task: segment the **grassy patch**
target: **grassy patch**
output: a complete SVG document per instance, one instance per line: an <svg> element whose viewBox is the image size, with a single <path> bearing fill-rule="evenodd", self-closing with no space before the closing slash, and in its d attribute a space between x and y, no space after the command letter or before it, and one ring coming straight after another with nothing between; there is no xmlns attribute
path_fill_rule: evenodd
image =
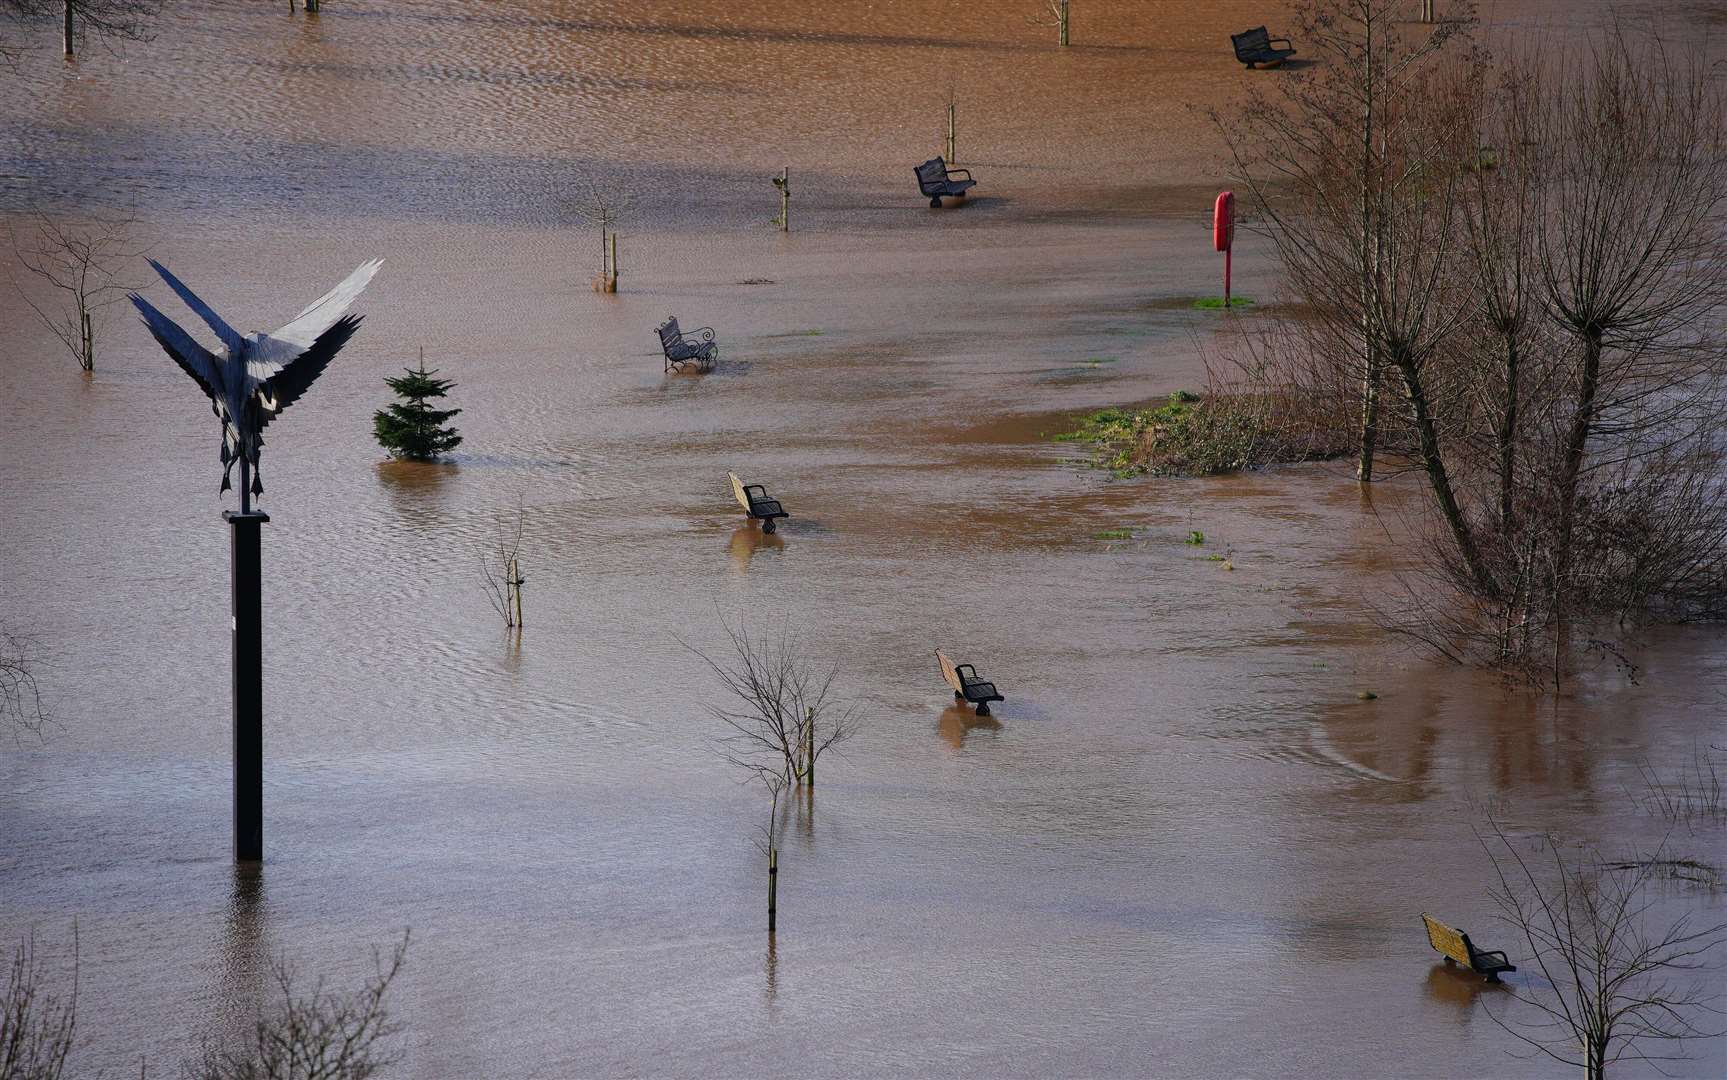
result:
<svg viewBox="0 0 1727 1080"><path fill-rule="evenodd" d="M1222 310L1224 306L1223 297L1205 297L1194 302L1193 307L1200 310ZM1230 309L1243 308L1253 305L1255 301L1250 298L1238 296L1232 296L1229 305Z"/></svg>
<svg viewBox="0 0 1727 1080"><path fill-rule="evenodd" d="M1204 396L1180 390L1156 407L1135 409L1109 408L1079 418L1076 429L1053 436L1057 441L1088 443L1094 448L1092 464L1122 478L1148 474L1163 476L1208 476L1275 464L1328 459L1349 453L1348 431L1275 393L1243 390Z"/></svg>
<svg viewBox="0 0 1727 1080"><path fill-rule="evenodd" d="M1101 531L1093 534L1093 539L1102 540L1122 540L1133 539L1133 530L1125 528L1118 528Z"/></svg>
<svg viewBox="0 0 1727 1080"><path fill-rule="evenodd" d="M1197 546L1205 544L1205 536L1202 530L1190 530L1188 536L1184 542L1189 545Z"/></svg>

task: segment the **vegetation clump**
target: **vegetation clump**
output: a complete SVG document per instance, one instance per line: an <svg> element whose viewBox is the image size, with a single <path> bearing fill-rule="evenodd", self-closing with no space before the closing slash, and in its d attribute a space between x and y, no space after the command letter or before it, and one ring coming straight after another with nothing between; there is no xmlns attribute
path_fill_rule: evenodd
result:
<svg viewBox="0 0 1727 1080"><path fill-rule="evenodd" d="M1178 390L1159 406L1140 409L1108 408L1083 417L1075 430L1054 436L1057 441L1092 443L1095 463L1122 478L1137 476L1210 476L1273 465L1334 458L1350 451L1346 441L1337 437L1337 430L1299 420L1272 393L1240 387L1204 395Z"/></svg>

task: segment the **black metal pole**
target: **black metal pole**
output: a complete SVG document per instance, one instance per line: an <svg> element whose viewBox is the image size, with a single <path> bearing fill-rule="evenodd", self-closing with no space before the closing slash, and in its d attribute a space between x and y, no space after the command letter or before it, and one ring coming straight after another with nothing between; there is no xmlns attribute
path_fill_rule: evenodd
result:
<svg viewBox="0 0 1727 1080"><path fill-rule="evenodd" d="M261 512L224 512L223 517L231 526L232 700L233 704L233 804L234 858L239 863L263 861L261 579L260 528L270 517Z"/></svg>

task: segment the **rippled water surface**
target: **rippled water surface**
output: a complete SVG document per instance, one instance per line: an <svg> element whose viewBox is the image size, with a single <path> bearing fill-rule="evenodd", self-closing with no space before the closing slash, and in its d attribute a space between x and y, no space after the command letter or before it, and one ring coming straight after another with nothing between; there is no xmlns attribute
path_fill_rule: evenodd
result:
<svg viewBox="0 0 1727 1080"><path fill-rule="evenodd" d="M396 994L405 1076L1559 1076L1563 1066L1523 1057L1489 1016L1528 982L1490 993L1434 964L1416 916L1427 909L1518 955L1486 895L1491 868L1470 830L1496 804L1519 836L1542 829L1616 848L1659 842L1665 825L1636 807L1640 763L1672 769L1722 735L1727 656L1717 631L1672 632L1637 655L1638 683L1604 672L1555 702L1422 661L1376 628L1394 594L1411 491L1392 481L1367 500L1337 467L1214 480L1111 482L1047 439L1071 412L1196 386L1213 320L1187 302L1217 289L1204 217L1223 171L1198 106L1233 102L1248 75L1227 55L1227 32L1283 17L1277 3L1075 2L1072 49L1023 19L1037 4L344 2L310 19L280 5L183 1L170 6L153 41L64 63L46 48L0 74L0 214L136 215L136 237L243 328L279 324L367 256L389 260L360 303L366 325L305 400L271 427L265 458L267 864L238 873L229 862L227 538L217 494L217 427L194 387L117 308L102 320L98 370L84 379L8 285L0 295L0 615L41 642L40 682L59 723L45 747L0 742L0 936L82 941L79 1075L171 1072L199 1043L246 1031L279 952L344 984L369 969L365 950L412 926L414 945ZM717 687L685 645L721 647L721 622L795 632L814 655L839 659L863 728L787 819L778 937L763 934L763 868L752 842L766 806L715 754ZM369 431L391 375L421 350L455 387L464 444L446 465L384 463ZM509 636L483 598L478 553L521 506L527 628ZM916 196L909 169L938 151L951 92L977 197L937 213ZM652 326L668 314L717 329L725 361L708 377L662 377ZM1567 42L1608 5L1506 0L1483 6L1501 24ZM622 198L622 291L591 293L598 237L577 212L596 190ZM992 720L952 707L930 652L938 645L978 666L1008 697ZM774 538L745 527L725 487L728 468L769 486L794 515ZM1270 298L1276 273L1251 238L1235 260L1238 291ZM1722 895L1674 886L1657 909L1723 918ZM1721 4L1637 5L1703 33ZM1720 1076L1727 1046L1714 1039L1669 1072ZM771 229L780 167L792 169L793 232ZM1720 830L1673 838L1690 857L1725 862Z"/></svg>

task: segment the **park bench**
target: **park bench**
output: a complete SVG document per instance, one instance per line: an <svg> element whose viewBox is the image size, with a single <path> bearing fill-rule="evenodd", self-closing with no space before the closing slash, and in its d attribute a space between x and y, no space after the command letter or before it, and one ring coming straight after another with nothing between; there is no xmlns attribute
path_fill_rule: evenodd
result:
<svg viewBox="0 0 1727 1080"><path fill-rule="evenodd" d="M1261 63L1275 66L1296 53L1293 47L1279 49L1272 46L1280 41L1285 47L1293 44L1287 39L1271 39L1265 25L1239 34L1232 34L1231 38L1236 58L1250 69Z"/></svg>
<svg viewBox="0 0 1727 1080"><path fill-rule="evenodd" d="M964 197L966 190L976 185L967 169L950 170L940 156L917 166L915 170L921 193L929 197L931 207L940 208L942 196ZM963 173L964 180L954 179Z"/></svg>
<svg viewBox="0 0 1727 1080"><path fill-rule="evenodd" d="M680 330L677 319L674 315L657 328L665 358L665 371L680 370L687 364L692 364L702 371L711 370L718 356L719 348L714 341L714 331L710 328L703 328L686 334Z"/></svg>
<svg viewBox="0 0 1727 1080"><path fill-rule="evenodd" d="M1475 947L1466 933L1442 923L1424 912L1422 916L1431 946L1444 956L1446 965L1462 964L1485 977L1486 982L1499 983L1498 973L1502 971L1517 971L1516 967L1509 963L1503 951L1480 950Z"/></svg>
<svg viewBox="0 0 1727 1080"><path fill-rule="evenodd" d="M751 520L761 520L763 532L772 534L776 531L776 518L790 517L778 501L769 497L762 485L746 485L735 474L727 472L735 497Z"/></svg>
<svg viewBox="0 0 1727 1080"><path fill-rule="evenodd" d="M935 654L939 661L944 678L953 690L956 698L975 705L979 716L990 715L989 702L1006 700L996 691L994 684L980 678L971 664L955 665L939 648Z"/></svg>

